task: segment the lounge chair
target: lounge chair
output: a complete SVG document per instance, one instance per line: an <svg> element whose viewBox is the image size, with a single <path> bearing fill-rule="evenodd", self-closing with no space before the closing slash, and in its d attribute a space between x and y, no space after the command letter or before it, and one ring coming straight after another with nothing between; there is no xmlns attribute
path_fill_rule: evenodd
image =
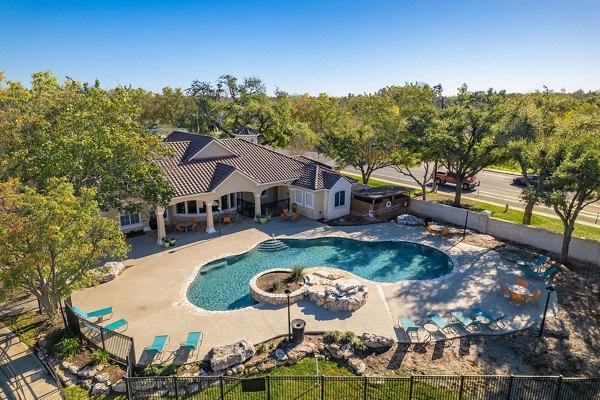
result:
<svg viewBox="0 0 600 400"><path fill-rule="evenodd" d="M437 326L440 331L446 331L444 330L454 329L454 325L458 323L459 322L449 322L438 314L436 313L432 313L427 316L436 326Z"/></svg>
<svg viewBox="0 0 600 400"><path fill-rule="evenodd" d="M145 348L144 351L149 353L155 356L160 355L158 358L161 359L166 345L169 339L169 335L160 335L155 337L153 341L153 342L150 346Z"/></svg>
<svg viewBox="0 0 600 400"><path fill-rule="evenodd" d="M112 323L102 327L103 329L111 331L115 331L115 330L128 325L128 322L124 319L119 319L119 320L112 322ZM95 325L90 324L92 323L84 323L85 327L97 333L101 333L101 330Z"/></svg>
<svg viewBox="0 0 600 400"><path fill-rule="evenodd" d="M558 272L558 268L555 266L550 267L546 272L540 273L528 269L523 271L523 274L526 276L543 279L547 280L548 279L552 278L553 275Z"/></svg>
<svg viewBox="0 0 600 400"><path fill-rule="evenodd" d="M470 328L478 329L480 323L477 319L474 320L470 318L461 311L455 311L451 313L454 319L462 324L465 328L469 329Z"/></svg>
<svg viewBox="0 0 600 400"><path fill-rule="evenodd" d="M89 312L86 312L79 308L75 306L71 306L72 311L79 315L80 316L87 319L94 318L98 318L99 321L103 320L105 316L110 314L111 318L113 312L112 307L109 307Z"/></svg>
<svg viewBox="0 0 600 400"><path fill-rule="evenodd" d="M299 219L301 215L299 211L298 210L290 217L291 221L295 221Z"/></svg>
<svg viewBox="0 0 600 400"><path fill-rule="evenodd" d="M416 336L417 340L419 340L418 333L419 326L415 325L411 318L409 317L399 317L399 323L405 331L409 337L410 339L412 333Z"/></svg>
<svg viewBox="0 0 600 400"><path fill-rule="evenodd" d="M532 262L532 261L519 260L516 262L518 266L525 267L539 267L550 260L547 256L540 255L536 260Z"/></svg>
<svg viewBox="0 0 600 400"><path fill-rule="evenodd" d="M196 349L198 348L201 342L202 338L202 333L200 332L189 332L187 336L186 342L181 344L180 347L182 349L191 351L190 352L190 354L193 354Z"/></svg>
<svg viewBox="0 0 600 400"><path fill-rule="evenodd" d="M281 215L280 215L282 220L285 221L289 219L290 217L288 213L290 211L286 208L282 210Z"/></svg>
<svg viewBox="0 0 600 400"><path fill-rule="evenodd" d="M489 327L495 326L500 328L499 324L505 317L506 319L506 315L503 314L497 317L493 317L492 315L480 308L473 308L471 311L475 318L477 317L481 317L486 320L485 322L480 320L480 324L485 325Z"/></svg>

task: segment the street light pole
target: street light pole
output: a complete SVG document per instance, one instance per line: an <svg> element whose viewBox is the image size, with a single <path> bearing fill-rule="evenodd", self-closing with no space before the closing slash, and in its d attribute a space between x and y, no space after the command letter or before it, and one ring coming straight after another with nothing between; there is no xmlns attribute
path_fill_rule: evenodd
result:
<svg viewBox="0 0 600 400"><path fill-rule="evenodd" d="M290 302L290 296L291 292L289 289L285 289L284 292L287 296L287 302L288 322L288 338L290 341L292 337L291 332L291 321Z"/></svg>
<svg viewBox="0 0 600 400"><path fill-rule="evenodd" d="M540 330L539 337L542 337L544 329L547 311L551 294L556 290L553 286L548 286L547 288L546 286L547 294L547 298L546 300L544 312Z"/></svg>

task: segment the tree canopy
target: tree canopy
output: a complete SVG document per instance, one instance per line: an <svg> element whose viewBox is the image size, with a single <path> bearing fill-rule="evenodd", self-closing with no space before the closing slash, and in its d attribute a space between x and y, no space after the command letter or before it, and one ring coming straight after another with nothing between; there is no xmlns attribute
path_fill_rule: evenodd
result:
<svg viewBox="0 0 600 400"><path fill-rule="evenodd" d="M115 220L102 217L95 196L94 189L82 188L76 197L73 185L62 180L50 179L48 185L42 192L13 180L0 183L0 240L3 244L0 248L0 299L16 291L25 291L35 296L50 319L54 318L60 301L69 296L73 290L84 287L95 280L90 271L106 258L119 258L125 256L127 246L124 241L124 237Z"/></svg>
<svg viewBox="0 0 600 400"><path fill-rule="evenodd" d="M144 91L121 87L106 90L101 88L98 82L92 85L67 79L62 85L49 73L38 73L33 75L30 90L17 82L8 81L8 85L0 89L0 178L4 180L14 177L19 178L23 183L44 190L54 178L64 178L71 183L77 196L86 188L94 188L96 199L102 210L138 209L142 204L165 205L170 199L172 191L159 167L154 162L167 154L158 137L147 132L139 122L140 106Z"/></svg>

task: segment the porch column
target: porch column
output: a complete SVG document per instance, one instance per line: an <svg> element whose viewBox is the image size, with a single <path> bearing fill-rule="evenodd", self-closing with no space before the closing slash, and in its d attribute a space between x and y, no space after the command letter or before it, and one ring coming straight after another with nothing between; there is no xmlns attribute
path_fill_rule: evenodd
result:
<svg viewBox="0 0 600 400"><path fill-rule="evenodd" d="M165 209L161 207L157 207L155 211L156 215L157 229L157 243L158 245L162 245L162 239L166 236L166 232L164 218L163 214L164 214Z"/></svg>
<svg viewBox="0 0 600 400"><path fill-rule="evenodd" d="M255 205L255 221L261 214L261 193L254 193Z"/></svg>
<svg viewBox="0 0 600 400"><path fill-rule="evenodd" d="M215 233L216 231L214 227L213 216L212 205L214 204L211 202L205 202L206 208L206 214L207 218L206 222L207 222L206 228L206 232L210 234L211 233Z"/></svg>

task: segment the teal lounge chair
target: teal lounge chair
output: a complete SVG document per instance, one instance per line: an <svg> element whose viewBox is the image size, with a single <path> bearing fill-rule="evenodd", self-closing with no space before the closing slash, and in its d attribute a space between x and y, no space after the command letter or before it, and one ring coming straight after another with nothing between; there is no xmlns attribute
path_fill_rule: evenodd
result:
<svg viewBox="0 0 600 400"><path fill-rule="evenodd" d="M539 267L550 260L547 256L540 255L534 262L528 261L520 260L516 262L518 266L525 267Z"/></svg>
<svg viewBox="0 0 600 400"><path fill-rule="evenodd" d="M79 308L75 306L71 306L71 308L75 313L84 318L88 319L93 318L97 318L101 320L105 318L103 317L110 314L111 315L111 317L113 312L112 307L109 307L89 312L86 312Z"/></svg>
<svg viewBox="0 0 600 400"><path fill-rule="evenodd" d="M458 323L459 322L449 322L445 319L436 313L432 313L427 316L436 326L437 326L440 331L446 331L444 330L454 329L454 325Z"/></svg>
<svg viewBox="0 0 600 400"><path fill-rule="evenodd" d="M543 273L539 273L528 269L523 271L523 274L526 276L543 279L548 279L552 278L553 275L558 272L558 269L555 265L550 268Z"/></svg>
<svg viewBox="0 0 600 400"><path fill-rule="evenodd" d="M482 317L487 320L486 322L480 321L481 324L490 327L495 326L499 328L500 327L499 323L505 318L506 318L506 315L501 315L497 317L493 317L492 315L480 308L473 308L471 311L474 316L477 317Z"/></svg>
<svg viewBox="0 0 600 400"><path fill-rule="evenodd" d="M418 333L419 326L415 325L411 318L409 317L399 317L399 325L401 325L409 337L410 339L411 334L417 335L416 336L417 340L419 340Z"/></svg>
<svg viewBox="0 0 600 400"><path fill-rule="evenodd" d="M202 338L202 333L200 332L189 332L187 336L187 338L186 342L180 345L180 349L189 350L192 355L194 352L199 346L201 342Z"/></svg>
<svg viewBox="0 0 600 400"><path fill-rule="evenodd" d="M455 311L451 313L454 319L459 322L466 328L471 328L478 329L479 327L480 322L478 320L474 320L470 318L461 311Z"/></svg>
<svg viewBox="0 0 600 400"><path fill-rule="evenodd" d="M129 324L128 323L125 319L119 319L119 320L112 322L112 323L102 327L103 328L107 330L113 331ZM89 329L99 334L102 331L95 325L90 324L92 323L85 323L84 326Z"/></svg>
<svg viewBox="0 0 600 400"><path fill-rule="evenodd" d="M169 339L169 335L159 335L154 338L153 342L150 346L145 348L144 351L145 351L155 356L160 354L159 359L161 359L166 345Z"/></svg>

